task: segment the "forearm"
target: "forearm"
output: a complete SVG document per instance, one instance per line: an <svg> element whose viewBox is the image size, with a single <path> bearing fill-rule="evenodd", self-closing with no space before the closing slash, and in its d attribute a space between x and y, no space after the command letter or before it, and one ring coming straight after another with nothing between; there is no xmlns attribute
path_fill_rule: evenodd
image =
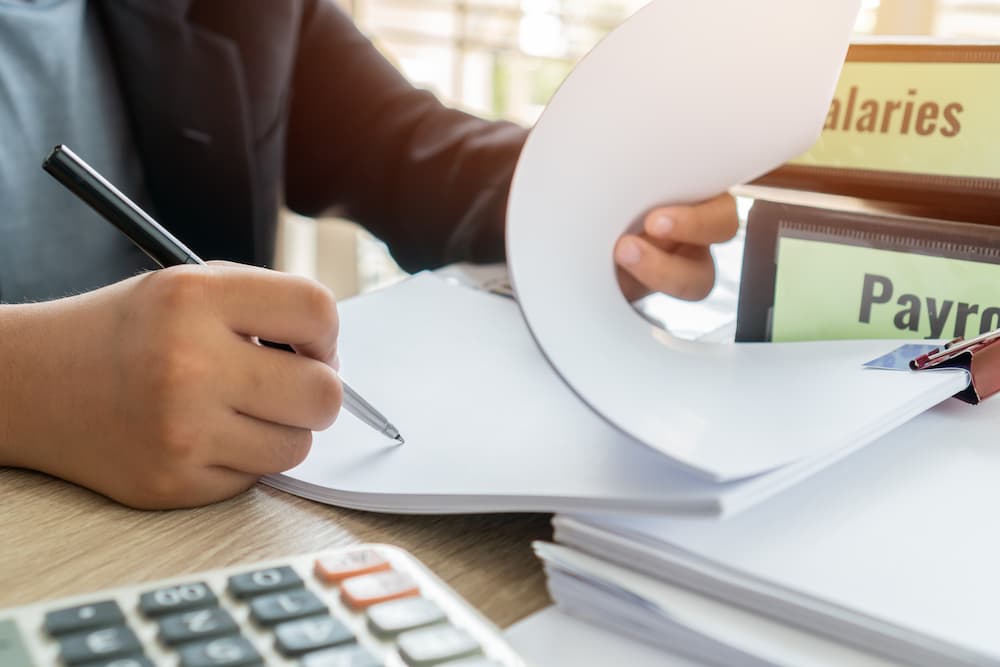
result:
<svg viewBox="0 0 1000 667"><path fill-rule="evenodd" d="M39 328L45 329L43 321L46 317L46 304L29 304L25 305L0 305L0 396L0 466L11 466L26 467L31 465L27 450L31 433L26 431L33 418L32 411L47 403L45 396L37 395L36 388L37 379L30 370L33 364L40 365Z"/></svg>
<svg viewBox="0 0 1000 667"><path fill-rule="evenodd" d="M101 346L118 344L113 329L114 318L122 316L111 309L97 307L98 292L91 292L72 297L32 304L0 306L0 362L3 368L0 386L0 465L29 468L68 478L67 467L74 458L76 441L106 433L107 409L112 407L107 389L107 379L115 370L102 363Z"/></svg>
<svg viewBox="0 0 1000 667"><path fill-rule="evenodd" d="M333 206L362 223L388 243L395 257L408 269L427 268L458 259L501 259L507 187L527 131L508 123L489 122L442 106L433 96L410 85L330 2L316 2L303 26L295 72L287 138L286 196L289 207L311 216Z"/></svg>

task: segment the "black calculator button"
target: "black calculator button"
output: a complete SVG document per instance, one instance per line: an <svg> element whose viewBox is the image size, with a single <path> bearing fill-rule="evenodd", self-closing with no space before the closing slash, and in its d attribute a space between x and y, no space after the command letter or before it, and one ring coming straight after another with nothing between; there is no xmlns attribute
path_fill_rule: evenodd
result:
<svg viewBox="0 0 1000 667"><path fill-rule="evenodd" d="M165 644L172 646L196 640L200 640L234 634L239 634L239 627L228 611L219 607L213 607L163 617L159 621L160 638Z"/></svg>
<svg viewBox="0 0 1000 667"><path fill-rule="evenodd" d="M203 582L192 583L170 586L141 594L139 602L140 611L148 617L154 618L168 614L218 605L218 601L213 591Z"/></svg>
<svg viewBox="0 0 1000 667"><path fill-rule="evenodd" d="M384 663L375 658L369 651L358 645L353 645L323 650L302 656L301 663L302 667L383 667Z"/></svg>
<svg viewBox="0 0 1000 667"><path fill-rule="evenodd" d="M390 636L405 631L429 625L445 620L446 615L436 603L426 598L417 597L391 601L375 605L369 608L367 612L369 625L374 632L383 636Z"/></svg>
<svg viewBox="0 0 1000 667"><path fill-rule="evenodd" d="M117 658L86 663L83 667L155 667L154 663L147 657L143 656L132 656L124 658Z"/></svg>
<svg viewBox="0 0 1000 667"><path fill-rule="evenodd" d="M317 616L299 620L282 623L274 628L277 649L286 656L294 656L317 650L334 646L354 640L354 636L350 629L342 622L330 616Z"/></svg>
<svg viewBox="0 0 1000 667"><path fill-rule="evenodd" d="M250 602L250 615L259 625L268 626L287 621L327 613L328 609L327 605L308 589L297 590L277 593L253 598Z"/></svg>
<svg viewBox="0 0 1000 667"><path fill-rule="evenodd" d="M407 665L411 667L424 667L472 655L480 651L480 646L467 632L451 625L442 625L406 632L398 638L400 653Z"/></svg>
<svg viewBox="0 0 1000 667"><path fill-rule="evenodd" d="M304 585L302 580L299 576L291 567L285 566L254 571L230 577L228 581L228 589L234 597L243 599L267 593L299 588Z"/></svg>
<svg viewBox="0 0 1000 667"><path fill-rule="evenodd" d="M74 665L142 654L142 648L138 639L131 629L125 626L117 626L63 636L59 641L60 647L60 656L67 665Z"/></svg>
<svg viewBox="0 0 1000 667"><path fill-rule="evenodd" d="M241 636L225 637L183 646L179 648L181 667L240 667L263 664L263 659L254 646L245 638Z"/></svg>
<svg viewBox="0 0 1000 667"><path fill-rule="evenodd" d="M124 616L117 602L108 600L48 612L45 616L44 625L47 632L51 635L55 636L97 628L121 625L125 622Z"/></svg>

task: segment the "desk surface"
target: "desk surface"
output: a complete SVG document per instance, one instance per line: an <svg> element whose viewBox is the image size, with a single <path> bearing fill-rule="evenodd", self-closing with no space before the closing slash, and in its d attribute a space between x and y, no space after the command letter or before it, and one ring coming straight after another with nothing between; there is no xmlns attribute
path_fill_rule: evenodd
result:
<svg viewBox="0 0 1000 667"><path fill-rule="evenodd" d="M548 604L541 567L530 551L530 540L552 537L547 515L499 515L446 517L377 515L335 508L304 500L260 485L232 500L197 509L162 512L134 511L81 488L32 472L0 468L0 608L227 566L315 551L360 542L387 542L407 549L502 628Z"/></svg>

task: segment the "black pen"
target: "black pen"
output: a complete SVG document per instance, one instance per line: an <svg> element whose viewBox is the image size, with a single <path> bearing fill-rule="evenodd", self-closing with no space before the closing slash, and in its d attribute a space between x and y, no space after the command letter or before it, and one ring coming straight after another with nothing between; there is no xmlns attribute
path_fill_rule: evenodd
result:
<svg viewBox="0 0 1000 667"><path fill-rule="evenodd" d="M123 233L140 249L163 268L184 264L206 264L198 256L67 147L60 144L53 149L43 163L45 170ZM376 409L343 381L345 409L376 430L400 444L404 441L398 430ZM290 346L280 346L291 351Z"/></svg>

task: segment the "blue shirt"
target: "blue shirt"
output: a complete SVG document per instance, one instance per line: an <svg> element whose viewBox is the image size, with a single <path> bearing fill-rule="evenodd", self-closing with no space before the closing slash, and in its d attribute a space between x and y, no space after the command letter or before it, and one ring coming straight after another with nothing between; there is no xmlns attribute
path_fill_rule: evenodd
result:
<svg viewBox="0 0 1000 667"><path fill-rule="evenodd" d="M140 205L148 206L144 179L110 56L105 45L96 6L86 0L0 0L0 302L12 303L45 300L82 292L128 277L154 265L118 232L41 169L42 161L54 145L64 142Z"/></svg>

